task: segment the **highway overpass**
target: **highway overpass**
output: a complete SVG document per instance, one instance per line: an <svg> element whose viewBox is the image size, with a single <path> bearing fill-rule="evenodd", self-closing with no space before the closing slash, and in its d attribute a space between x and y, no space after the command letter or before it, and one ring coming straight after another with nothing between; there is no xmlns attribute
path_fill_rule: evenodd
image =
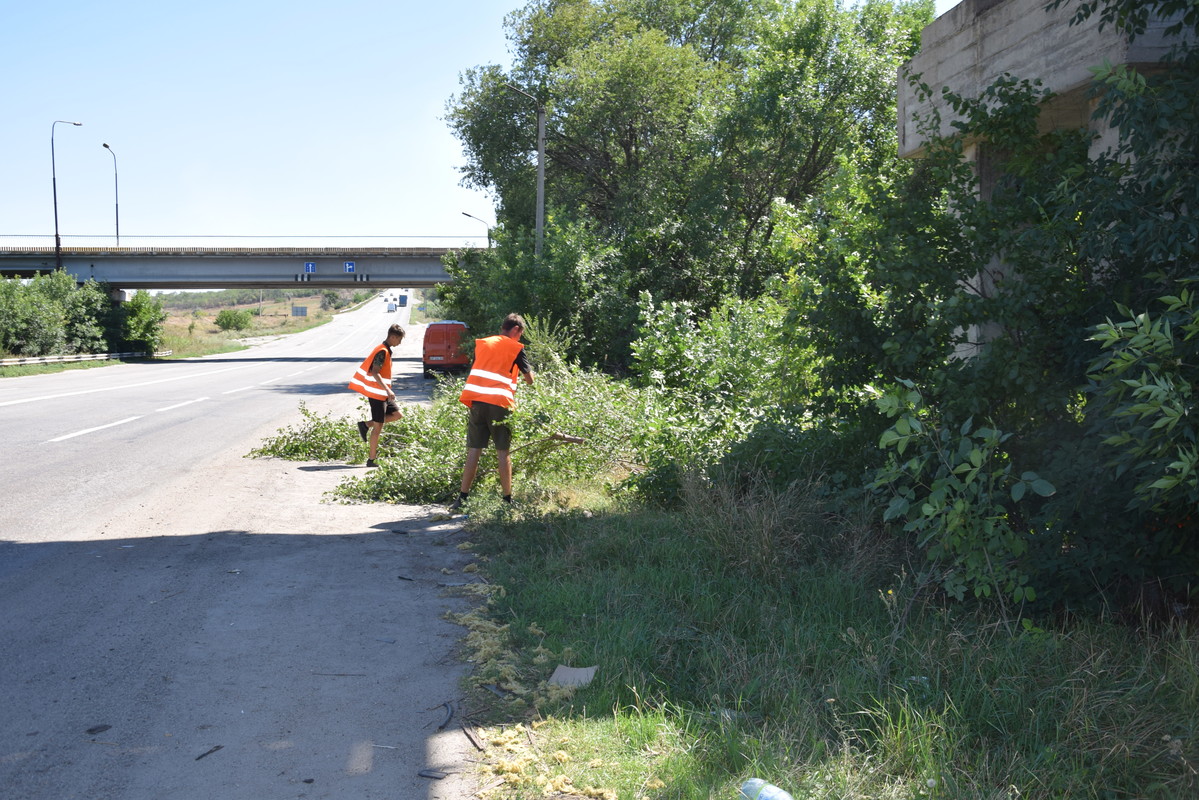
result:
<svg viewBox="0 0 1199 800"><path fill-rule="evenodd" d="M107 283L114 289L296 288L302 286L317 288L426 287L451 281L441 262L450 249L443 247L224 247L171 247L65 246L61 249L63 269L81 282L91 279ZM57 252L53 246L20 247L0 244L0 277L29 277L55 269Z"/></svg>

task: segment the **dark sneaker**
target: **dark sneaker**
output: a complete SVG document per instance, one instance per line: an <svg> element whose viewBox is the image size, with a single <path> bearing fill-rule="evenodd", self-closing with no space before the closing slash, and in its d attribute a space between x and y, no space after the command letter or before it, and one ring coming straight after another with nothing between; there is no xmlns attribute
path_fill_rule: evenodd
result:
<svg viewBox="0 0 1199 800"><path fill-rule="evenodd" d="M376 461L372 459L368 459L366 462L366 467L373 468L377 467Z"/></svg>
<svg viewBox="0 0 1199 800"><path fill-rule="evenodd" d="M457 511L461 509L464 503L465 498L458 496L448 507L450 511Z"/></svg>
<svg viewBox="0 0 1199 800"><path fill-rule="evenodd" d="M357 424L358 430L361 437L364 442L368 441L369 433L369 427L366 421L359 421Z"/></svg>

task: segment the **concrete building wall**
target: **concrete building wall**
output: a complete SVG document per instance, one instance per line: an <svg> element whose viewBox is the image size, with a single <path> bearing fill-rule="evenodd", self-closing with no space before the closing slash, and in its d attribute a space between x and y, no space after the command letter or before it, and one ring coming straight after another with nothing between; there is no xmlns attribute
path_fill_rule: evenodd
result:
<svg viewBox="0 0 1199 800"><path fill-rule="evenodd" d="M1022 79L1037 80L1058 95L1041 110L1042 130L1089 126L1092 108L1086 96L1093 77L1088 69L1107 61L1147 68L1160 61L1168 48L1163 36L1164 22L1154 26L1131 44L1109 25L1100 31L1097 15L1078 25L1069 25L1078 7L1076 1L1051 12L1045 9L1048 0L963 0L924 29L920 54L899 69L898 86L899 154L903 157L917 157L925 143L916 125L916 118L926 116L934 103L939 103L941 86L970 99L977 96L1005 72ZM935 92L932 100L919 100L907 76L916 75ZM950 133L951 114L942 107L941 135Z"/></svg>

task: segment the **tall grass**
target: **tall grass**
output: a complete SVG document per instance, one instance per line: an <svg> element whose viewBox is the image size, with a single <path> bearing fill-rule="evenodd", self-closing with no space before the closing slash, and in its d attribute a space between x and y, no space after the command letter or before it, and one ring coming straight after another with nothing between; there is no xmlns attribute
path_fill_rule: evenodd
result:
<svg viewBox="0 0 1199 800"><path fill-rule="evenodd" d="M1181 622L1165 629L1133 628L1107 618L1022 619L1017 609L949 603L939 592L940 577L902 542L880 532L867 508L854 518L825 514L823 477L816 472L781 489L753 474L684 472L678 511L645 507L614 488L622 468L635 468L637 429L655 412L645 394L597 375L551 366L539 374L536 391L522 391L515 415L517 493L526 509L510 512L485 487L472 495L470 535L479 560L469 568L486 574L478 608L457 618L468 629L465 645L474 664L472 702L490 746L483 767L494 773L500 799L574 794L618 798L733 798L737 784L751 775L763 776L801 798L1153 798L1199 797L1199 635ZM454 381L440 387L430 408L410 409L403 421L386 427L381 468L342 486L343 495L369 500L431 502L449 497L460 473L465 421ZM261 453L305 458L361 458L365 450L350 419L310 418L298 430L281 432ZM592 684L574 690L547 683L556 665L598 667ZM583 436L587 446L559 447L544 436L557 431Z"/></svg>
<svg viewBox="0 0 1199 800"><path fill-rule="evenodd" d="M504 702L480 693L497 722L540 721L525 737L533 744L524 768L503 774L508 798L553 788L552 776L620 798L732 798L739 781L757 774L787 788L797 798L856 797L901 798L1179 798L1199 796L1195 737L1199 717L1199 636L1185 627L1135 632L1108 620L1063 619L1036 624L943 602L929 576L918 573L862 523L817 514L813 481L779 492L752 478L707 482L694 475L686 481L686 510L675 513L616 506L597 514L559 514L490 523L472 536L495 590L480 617L498 624L481 637L505 659L480 664L473 681L497 684L511 693ZM574 692L545 684L556 664L598 667L595 682ZM646 724L652 735L632 736Z"/></svg>

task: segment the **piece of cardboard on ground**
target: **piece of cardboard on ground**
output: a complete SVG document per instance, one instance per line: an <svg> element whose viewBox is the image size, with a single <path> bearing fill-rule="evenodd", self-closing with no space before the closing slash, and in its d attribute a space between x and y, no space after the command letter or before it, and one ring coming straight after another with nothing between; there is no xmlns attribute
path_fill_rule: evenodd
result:
<svg viewBox="0 0 1199 800"><path fill-rule="evenodd" d="M559 665L549 679L548 684L575 687L588 685L593 680L598 666L575 668Z"/></svg>

